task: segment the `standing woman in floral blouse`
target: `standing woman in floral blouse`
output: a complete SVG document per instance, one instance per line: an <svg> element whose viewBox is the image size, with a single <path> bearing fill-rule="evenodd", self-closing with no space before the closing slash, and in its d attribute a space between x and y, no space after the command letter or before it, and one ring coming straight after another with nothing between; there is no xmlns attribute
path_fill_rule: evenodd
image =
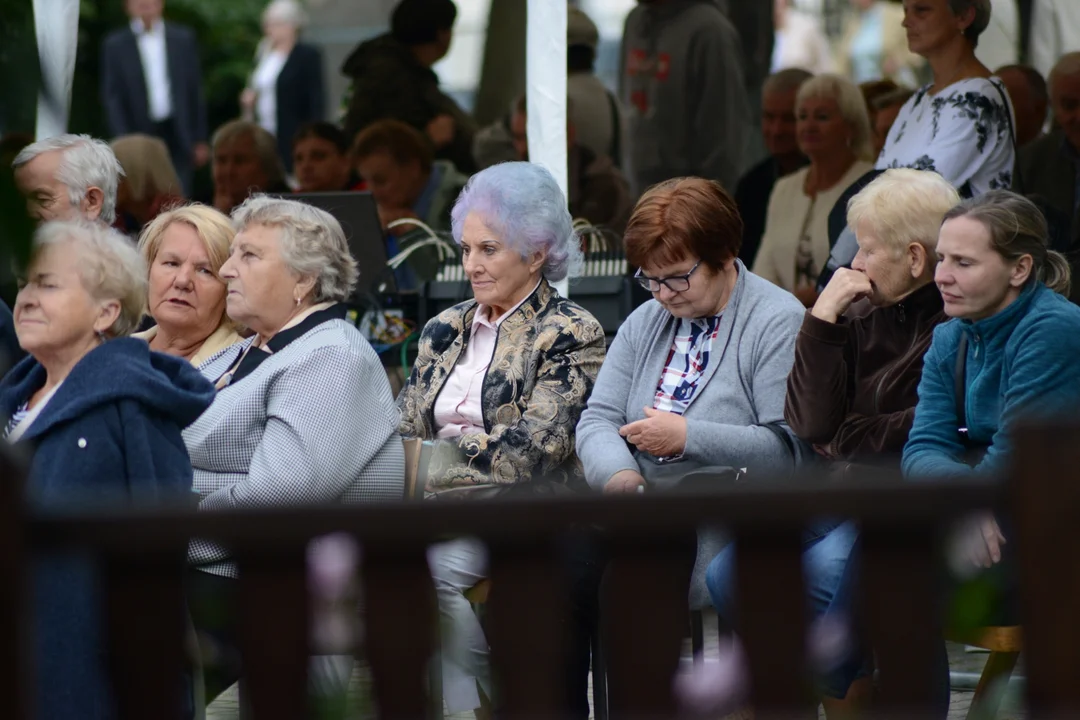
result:
<svg viewBox="0 0 1080 720"><path fill-rule="evenodd" d="M993 189L1008 189L1011 185L1015 154L1011 125L1012 109L1003 85L974 55L979 37L989 24L991 15L991 0L904 0L905 18L909 50L927 59L933 74L933 82L922 87L901 109L888 135L885 146L876 164L877 169L904 167L938 172L955 187L963 198L975 197Z"/></svg>

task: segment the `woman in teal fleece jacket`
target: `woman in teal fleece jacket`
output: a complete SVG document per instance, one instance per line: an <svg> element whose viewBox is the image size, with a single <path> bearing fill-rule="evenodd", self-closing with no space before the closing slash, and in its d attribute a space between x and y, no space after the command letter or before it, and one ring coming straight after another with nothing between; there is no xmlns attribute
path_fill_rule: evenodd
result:
<svg viewBox="0 0 1080 720"><path fill-rule="evenodd" d="M937 247L939 258L935 280L943 296L945 312L954 319L937 327L926 355L913 427L903 453L903 472L911 479L999 473L1007 466L1013 449L1013 435L1019 422L1034 418L1054 418L1080 409L1080 308L1067 301L1071 273L1065 257L1047 249L1047 223L1035 204L1012 192L996 190L962 203L945 215ZM971 550L974 564L988 567L1000 561L1003 536L993 517L980 522L984 542ZM959 416L955 385L958 352L966 338L964 420ZM967 439L960 435L961 424L967 424Z"/></svg>

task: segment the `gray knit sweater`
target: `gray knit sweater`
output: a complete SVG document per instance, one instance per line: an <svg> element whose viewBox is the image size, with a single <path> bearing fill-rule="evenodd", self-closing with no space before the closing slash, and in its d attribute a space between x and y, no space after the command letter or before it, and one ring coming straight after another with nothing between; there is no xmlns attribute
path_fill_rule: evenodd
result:
<svg viewBox="0 0 1080 720"><path fill-rule="evenodd" d="M703 382L686 411L687 439L683 462L660 464L645 453L634 452L617 432L622 425L644 418L643 408L652 406L656 388L671 348L678 321L654 299L641 306L623 323L607 354L586 408L577 427L576 448L590 486L600 490L617 471L637 470L655 487L662 488L691 470L702 467L726 466L747 469L749 478L791 470L803 449L783 420L786 380L793 363L795 339L806 311L792 295L748 271L742 263L738 261L738 279L720 325Z"/></svg>

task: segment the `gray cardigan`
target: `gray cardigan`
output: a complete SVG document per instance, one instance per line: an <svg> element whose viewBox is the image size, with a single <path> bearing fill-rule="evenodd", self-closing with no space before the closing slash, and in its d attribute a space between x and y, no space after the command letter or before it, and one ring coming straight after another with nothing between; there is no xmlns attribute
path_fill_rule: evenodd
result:
<svg viewBox="0 0 1080 720"><path fill-rule="evenodd" d="M634 451L617 432L622 425L644 418L643 408L652 406L656 388L671 348L678 323L676 319L653 299L641 306L623 323L607 354L587 406L577 426L576 448L590 486L600 490L617 471L637 470L653 485L661 488L695 468L722 466L746 468L750 477L790 471L801 455L803 447L784 422L785 382L793 364L795 340L806 311L793 295L748 271L738 260L738 278L722 320L703 383L686 411L687 439L683 462L659 464L649 455Z"/></svg>

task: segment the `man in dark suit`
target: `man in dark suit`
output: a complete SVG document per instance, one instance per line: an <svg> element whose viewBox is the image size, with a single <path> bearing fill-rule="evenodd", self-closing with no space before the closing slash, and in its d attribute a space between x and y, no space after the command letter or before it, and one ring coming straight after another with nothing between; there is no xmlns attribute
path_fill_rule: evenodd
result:
<svg viewBox="0 0 1080 720"><path fill-rule="evenodd" d="M141 133L159 137L168 145L173 162L187 195L191 194L194 170L208 162L209 153L206 112L196 37L190 28L162 21L163 0L126 0L126 8L131 20L130 26L110 33L103 42L101 65L101 94L110 132L114 136Z"/></svg>

